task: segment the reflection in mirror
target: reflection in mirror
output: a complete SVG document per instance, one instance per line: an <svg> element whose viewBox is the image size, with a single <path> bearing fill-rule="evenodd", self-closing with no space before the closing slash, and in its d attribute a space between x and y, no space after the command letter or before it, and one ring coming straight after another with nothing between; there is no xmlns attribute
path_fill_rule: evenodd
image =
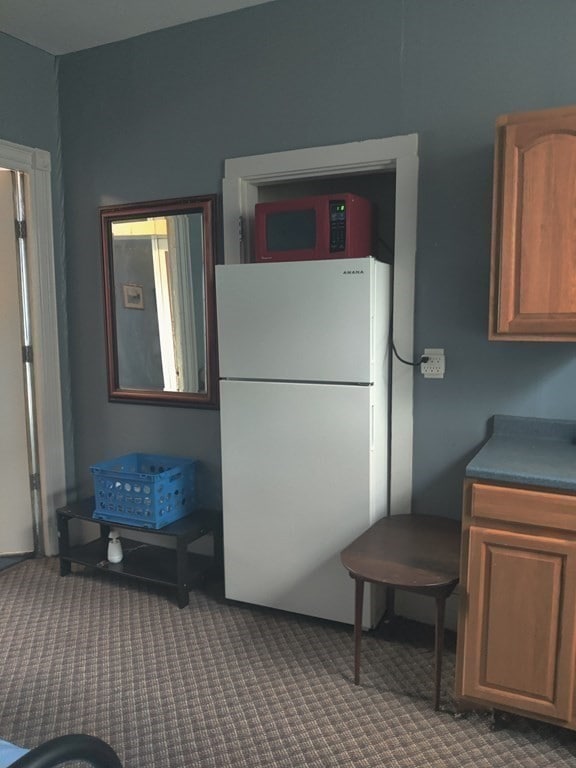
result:
<svg viewBox="0 0 576 768"><path fill-rule="evenodd" d="M105 287L109 399L114 400L153 403L212 406L216 405L217 380L214 329L214 259L213 254L214 196L101 208L101 216Z"/></svg>

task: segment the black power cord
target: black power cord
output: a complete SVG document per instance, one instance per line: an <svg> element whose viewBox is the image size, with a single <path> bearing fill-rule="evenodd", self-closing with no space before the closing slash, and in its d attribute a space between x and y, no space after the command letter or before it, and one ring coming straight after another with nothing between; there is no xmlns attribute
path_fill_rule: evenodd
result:
<svg viewBox="0 0 576 768"><path fill-rule="evenodd" d="M429 357L425 355L421 356L418 361L410 361L406 360L400 356L395 346L393 339L391 339L391 344L394 354L397 358L402 363L410 366L417 367L429 360Z"/></svg>
<svg viewBox="0 0 576 768"><path fill-rule="evenodd" d="M429 357L425 355L421 356L419 360L415 361L410 361L405 359L400 356L396 348L393 337L393 303L391 299L390 305L389 328L389 342L393 352L397 359L404 364L414 367L418 367L423 363L428 362ZM386 248L388 248L387 244L381 238L377 238L384 244ZM393 253L391 249L389 249L391 253Z"/></svg>

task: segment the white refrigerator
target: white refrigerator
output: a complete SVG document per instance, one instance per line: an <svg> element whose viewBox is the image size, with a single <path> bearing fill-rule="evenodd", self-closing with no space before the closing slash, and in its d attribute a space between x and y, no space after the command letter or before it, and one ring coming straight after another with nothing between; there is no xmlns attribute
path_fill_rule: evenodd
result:
<svg viewBox="0 0 576 768"><path fill-rule="evenodd" d="M215 267L219 347L225 587L226 598L346 623L354 621L354 582L340 562L339 552L387 511L388 463L388 395L390 292L389 266L370 258L226 265ZM369 587L365 596L363 626L374 626L383 611L382 597Z"/></svg>

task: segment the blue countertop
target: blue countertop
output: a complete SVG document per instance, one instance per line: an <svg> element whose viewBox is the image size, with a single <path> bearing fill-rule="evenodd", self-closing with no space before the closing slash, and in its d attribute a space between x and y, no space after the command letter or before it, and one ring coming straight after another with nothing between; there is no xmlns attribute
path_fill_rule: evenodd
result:
<svg viewBox="0 0 576 768"><path fill-rule="evenodd" d="M539 486L576 492L576 421L556 420L526 417L502 416L498 415L493 417L493 431L491 437L466 467L466 477L497 481L530 486Z"/></svg>

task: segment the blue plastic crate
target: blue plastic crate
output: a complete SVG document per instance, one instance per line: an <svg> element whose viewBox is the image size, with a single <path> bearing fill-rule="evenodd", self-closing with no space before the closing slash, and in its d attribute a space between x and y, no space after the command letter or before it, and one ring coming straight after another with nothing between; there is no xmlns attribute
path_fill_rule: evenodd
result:
<svg viewBox="0 0 576 768"><path fill-rule="evenodd" d="M134 453L90 466L93 477L95 496L95 508L93 518L105 521L154 529L159 529L193 512L196 505L196 460L151 454Z"/></svg>

